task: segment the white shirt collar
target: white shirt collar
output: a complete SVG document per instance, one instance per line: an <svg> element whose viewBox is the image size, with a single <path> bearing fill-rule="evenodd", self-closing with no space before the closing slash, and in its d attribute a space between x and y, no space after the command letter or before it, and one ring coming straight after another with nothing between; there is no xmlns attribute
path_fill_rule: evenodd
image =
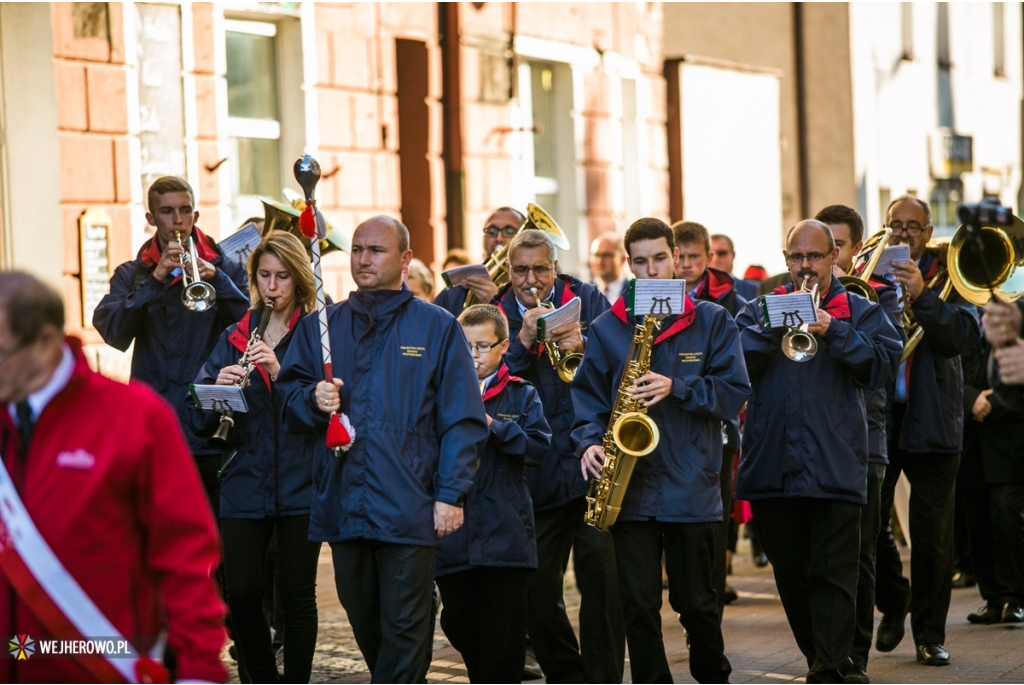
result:
<svg viewBox="0 0 1024 685"><path fill-rule="evenodd" d="M614 303L622 294L627 286L630 279L624 272L618 279L610 282L605 282L599 277L594 278L594 285L606 296L610 303Z"/></svg>
<svg viewBox="0 0 1024 685"><path fill-rule="evenodd" d="M45 408L55 396L67 386L73 374L75 366L75 358L69 346L64 342L62 359L45 385L26 399L32 410L33 417L37 420ZM8 408L10 416L16 421L16 403L9 403Z"/></svg>
<svg viewBox="0 0 1024 685"><path fill-rule="evenodd" d="M520 302L513 291L513 295L515 299L519 312L521 319L524 315L527 310L535 308L532 306L527 306ZM548 296L541 302L548 303L552 302L555 289L553 286Z"/></svg>
<svg viewBox="0 0 1024 685"><path fill-rule="evenodd" d="M500 365L498 370L497 370L488 377L484 379L484 389L485 391L491 387L492 383L498 374L500 370Z"/></svg>

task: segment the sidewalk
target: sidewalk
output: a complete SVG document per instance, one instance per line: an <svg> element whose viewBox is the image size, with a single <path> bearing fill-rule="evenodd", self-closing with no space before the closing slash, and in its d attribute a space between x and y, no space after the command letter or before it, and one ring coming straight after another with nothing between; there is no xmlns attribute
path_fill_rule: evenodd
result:
<svg viewBox="0 0 1024 685"><path fill-rule="evenodd" d="M952 656L951 666L940 668L917 665L908 621L906 638L894 652L887 654L872 653L868 671L873 683L931 682L936 683L969 682L1024 682L1024 625L974 626L966 622L966 616L983 604L975 588L954 590L948 622L946 647ZM803 682L807 664L795 644L776 591L771 568L756 569L741 546L730 581L741 598L726 609L723 626L727 654L733 666L732 683L770 683ZM370 679L334 589L330 550L325 546L321 559L318 583L320 627L312 677L314 683L368 683ZM666 647L675 682L694 682L690 676L683 629L667 604L667 593L662 615ZM438 626L435 635L433 659L427 682L466 683L468 679L459 654L450 646ZM566 602L571 620L576 624L579 600L571 573L566 578ZM624 682L631 682L627 658ZM230 682L239 682L232 667Z"/></svg>

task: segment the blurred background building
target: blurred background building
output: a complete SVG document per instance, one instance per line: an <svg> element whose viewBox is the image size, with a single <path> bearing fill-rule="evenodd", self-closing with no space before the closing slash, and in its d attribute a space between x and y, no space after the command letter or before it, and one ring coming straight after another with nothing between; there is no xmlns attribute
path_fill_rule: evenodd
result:
<svg viewBox="0 0 1024 685"><path fill-rule="evenodd" d="M881 225L888 200L908 191L931 202L938 235L953 232L955 204L994 196L1015 207L1021 190L1022 14L1018 3L124 3L0 3L0 265L29 269L65 288L71 330L98 344L88 322L107 273L134 254L148 236L143 191L160 174L183 174L195 187L203 230L221 239L263 210L257 195L282 200L283 187L296 188L290 165L305 151L317 156L325 173L317 193L328 220L345 233L377 212L398 216L410 227L414 254L437 271L449 248L463 247L480 256L482 223L493 208L536 201L550 211L570 237L573 249L559 258L562 269L585 277L590 238L645 215L699 221L737 241L737 272L753 261L778 271L783 230L829 203L858 206L871 230ZM328 291L339 300L349 289L346 255L328 257Z"/></svg>

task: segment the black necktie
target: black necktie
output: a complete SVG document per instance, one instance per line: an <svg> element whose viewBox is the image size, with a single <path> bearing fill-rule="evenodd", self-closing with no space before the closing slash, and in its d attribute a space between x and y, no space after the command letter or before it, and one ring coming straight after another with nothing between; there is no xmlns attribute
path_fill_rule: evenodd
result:
<svg viewBox="0 0 1024 685"><path fill-rule="evenodd" d="M34 427L35 420L31 406L26 401L17 404L16 409L16 413L18 424L18 428L24 445L27 449L30 443Z"/></svg>

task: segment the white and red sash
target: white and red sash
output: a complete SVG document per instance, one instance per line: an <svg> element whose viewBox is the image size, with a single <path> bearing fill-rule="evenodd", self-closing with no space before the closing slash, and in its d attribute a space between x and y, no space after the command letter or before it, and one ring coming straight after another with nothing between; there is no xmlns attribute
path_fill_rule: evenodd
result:
<svg viewBox="0 0 1024 685"><path fill-rule="evenodd" d="M58 559L38 530L23 503L3 462L0 457L0 571L7 579L20 597L48 632L47 638L78 639L97 637L124 639ZM167 671L149 656L117 658L95 655L82 656L73 658L99 682L118 682L169 683Z"/></svg>

